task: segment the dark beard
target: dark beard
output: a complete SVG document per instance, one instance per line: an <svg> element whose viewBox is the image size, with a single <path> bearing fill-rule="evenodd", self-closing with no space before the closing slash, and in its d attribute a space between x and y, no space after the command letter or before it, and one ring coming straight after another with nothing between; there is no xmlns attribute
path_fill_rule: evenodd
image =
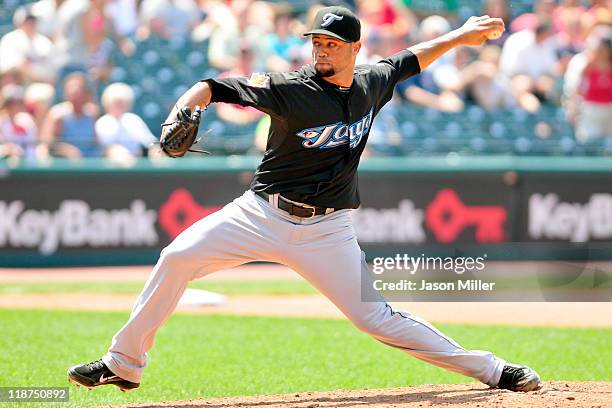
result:
<svg viewBox="0 0 612 408"><path fill-rule="evenodd" d="M335 75L335 71L333 67L323 70L319 68L318 67L317 69L315 64L315 69L320 77L324 78L326 77L330 77L334 75Z"/></svg>

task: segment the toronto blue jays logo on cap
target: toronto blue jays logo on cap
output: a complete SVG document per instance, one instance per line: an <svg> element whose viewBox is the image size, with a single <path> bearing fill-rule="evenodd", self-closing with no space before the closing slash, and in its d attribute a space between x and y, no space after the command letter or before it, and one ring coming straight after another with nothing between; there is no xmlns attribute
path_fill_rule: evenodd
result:
<svg viewBox="0 0 612 408"><path fill-rule="evenodd" d="M346 42L355 42L359 40L361 28L359 18L351 11L345 7L333 6L321 8L317 13L313 21L311 29L303 34L306 36L311 35L324 35L336 38Z"/></svg>
<svg viewBox="0 0 612 408"><path fill-rule="evenodd" d="M344 16L339 16L332 13L327 13L322 17L321 27L326 27L330 25L333 21L338 20L342 20Z"/></svg>

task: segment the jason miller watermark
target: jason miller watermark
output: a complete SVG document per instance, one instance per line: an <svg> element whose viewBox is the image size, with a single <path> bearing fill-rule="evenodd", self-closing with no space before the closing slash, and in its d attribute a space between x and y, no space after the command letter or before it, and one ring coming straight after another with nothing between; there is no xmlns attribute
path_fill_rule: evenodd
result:
<svg viewBox="0 0 612 408"><path fill-rule="evenodd" d="M373 277L372 284L373 290L387 292L391 291L412 292L450 292L454 291L463 292L494 291L496 282L474 278L472 273L485 271L487 254L475 257L470 256L450 257L435 257L422 255L418 256L410 256L406 254L397 254L393 257L378 257L373 259L372 268ZM469 277L464 275L468 273Z"/></svg>

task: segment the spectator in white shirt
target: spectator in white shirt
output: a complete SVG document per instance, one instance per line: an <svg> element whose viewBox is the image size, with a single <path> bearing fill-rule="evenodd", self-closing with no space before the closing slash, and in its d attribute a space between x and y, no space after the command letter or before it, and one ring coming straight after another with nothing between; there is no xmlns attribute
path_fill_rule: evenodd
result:
<svg viewBox="0 0 612 408"><path fill-rule="evenodd" d="M21 7L15 13L13 20L16 29L6 34L0 41L0 72L5 72L15 68L21 72L25 80L29 82L46 82L51 83L55 80L54 55L54 47L50 39L39 33L37 29L37 19L27 7Z"/></svg>
<svg viewBox="0 0 612 408"><path fill-rule="evenodd" d="M540 17L535 30L526 29L510 35L506 41L502 50L501 61L501 70L510 80L515 97L523 107L529 111L538 111L540 102L551 98L555 83L555 78L559 75L557 71L558 55L558 44L553 30L552 21L548 18Z"/></svg>
<svg viewBox="0 0 612 408"><path fill-rule="evenodd" d="M134 101L134 94L129 85L122 83L115 83L108 86L102 94L102 105L107 113L96 121L95 128L99 144L104 150L104 155L116 161L123 162L142 156L144 151L150 151L151 145L156 139L142 119L135 114L130 112Z"/></svg>
<svg viewBox="0 0 612 408"><path fill-rule="evenodd" d="M105 11L112 19L118 35L125 37L133 37L135 34L138 27L138 9L137 0L111 0L106 3Z"/></svg>
<svg viewBox="0 0 612 408"><path fill-rule="evenodd" d="M140 4L140 18L141 26L139 36L146 39L150 34L163 38L168 38L180 37L187 38L195 26L200 22L202 18L200 10L194 0L143 0Z"/></svg>
<svg viewBox="0 0 612 408"><path fill-rule="evenodd" d="M39 32L52 40L56 33L60 28L60 24L58 12L61 6L66 0L39 0L28 5L32 13L37 19L37 27Z"/></svg>

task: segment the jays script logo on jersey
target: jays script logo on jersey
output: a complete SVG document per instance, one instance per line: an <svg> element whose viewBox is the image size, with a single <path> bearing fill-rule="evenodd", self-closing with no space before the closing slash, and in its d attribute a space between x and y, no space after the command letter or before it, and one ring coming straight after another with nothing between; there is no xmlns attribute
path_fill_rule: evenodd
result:
<svg viewBox="0 0 612 408"><path fill-rule="evenodd" d="M295 134L299 137L305 139L301 145L306 148L318 148L322 149L333 148L350 142L350 148L356 147L360 142L363 136L367 134L371 126L373 118L373 108L364 117L349 126L340 122L334 124L305 129Z"/></svg>

